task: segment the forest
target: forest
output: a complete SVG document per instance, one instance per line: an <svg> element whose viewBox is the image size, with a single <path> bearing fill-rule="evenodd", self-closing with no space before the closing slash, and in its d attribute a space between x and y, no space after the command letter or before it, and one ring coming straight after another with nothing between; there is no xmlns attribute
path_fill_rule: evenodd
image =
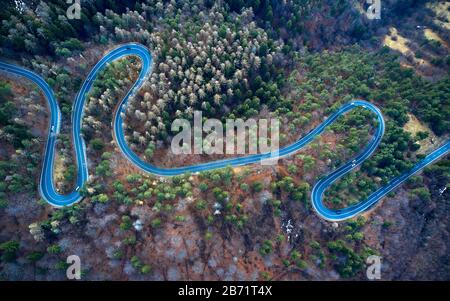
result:
<svg viewBox="0 0 450 301"><path fill-rule="evenodd" d="M343 116L301 152L281 159L275 168L252 165L163 178L141 172L119 152L111 126L117 106L139 74L141 61L129 55L104 67L87 94L81 133L86 143L90 178L80 191L84 199L70 207L52 208L40 196L38 188L49 117L46 102L39 90L26 80L0 73L0 280L65 280L66 256L77 252L86 262L82 275L89 280L308 280L365 279L365 259L370 255L382 255L387 263L386 279L448 280L448 191L450 176L448 155L410 179L367 214L334 224L319 218L311 206L311 189L319 179L355 157L373 136L376 120L368 110L357 109ZM386 121L386 131L378 149L367 161L332 185L325 193L325 205L336 210L356 203L407 170L450 136L450 94L448 30L435 24L448 24L447 11L434 12L427 1L387 1L384 19L372 22L360 11L366 7L357 1L329 0L234 0L214 1L208 0L82 1L81 20L69 20L65 14L68 4L58 0L29 0L20 10L15 1L7 1L0 15L0 60L26 67L42 76L54 91L63 116L53 177L59 193L72 193L78 172L71 139L73 102L87 74L105 53L126 42L141 43L152 52L153 71L123 113L126 143L145 161L165 168L218 160L224 156L177 156L170 153L171 123L176 118L192 119L194 110L201 110L205 118L278 118L281 122L280 145L286 145L299 139L351 99L365 99L380 108ZM409 52L403 52L383 42L394 25L398 30L393 42L408 38ZM416 27L425 26L440 37L441 41L427 39Z"/></svg>

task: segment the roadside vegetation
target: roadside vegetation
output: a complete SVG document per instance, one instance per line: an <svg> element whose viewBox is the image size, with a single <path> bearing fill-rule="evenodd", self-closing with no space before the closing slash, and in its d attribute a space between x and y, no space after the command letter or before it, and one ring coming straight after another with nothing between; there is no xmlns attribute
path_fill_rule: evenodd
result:
<svg viewBox="0 0 450 301"><path fill-rule="evenodd" d="M67 255L77 253L84 259L83 279L186 280L248 280L365 279L366 256L380 254L392 269L404 271L402 275L387 270L385 279L402 279L407 274L423 279L446 279L448 275L448 233L448 193L450 178L449 161L446 157L408 180L397 193L398 200L386 199L386 203L365 216L338 223L328 223L315 215L310 202L311 189L320 177L352 159L372 139L376 123L373 114L359 108L341 118L301 152L279 160L276 166L253 165L164 178L142 173L122 157L114 141L110 124L117 105L136 78L141 66L137 57L126 57L108 65L99 75L87 97L82 133L87 145L90 179L80 190L84 200L70 207L51 208L37 195L43 147L47 132L47 108L39 91L28 83L0 74L0 279L64 279ZM356 170L336 182L325 194L328 207L339 208L355 204L424 157L424 138L434 148L450 135L450 92L448 38L446 12L441 5L434 6L439 12L417 9L421 2L391 1L382 24L368 21L349 1L323 0L318 1L232 0L219 1L199 0L83 1L82 20L66 20L64 0L35 1L21 14L11 5L1 11L0 57L24 66L43 76L55 92L63 117L54 182L62 193L71 192L77 174L71 138L71 119L73 100L91 67L110 49L127 42L140 42L151 50L154 62L152 74L123 113L126 138L132 149L150 163L170 167L220 159L206 156L187 157L170 155L171 122L176 118L192 119L193 110L201 110L204 117L224 118L279 117L281 122L281 144L286 145L306 134L342 105L353 99L365 99L380 107L386 120L386 132L378 150ZM410 116L423 127L413 133L407 127ZM427 28L393 24L419 24ZM428 255L436 259L425 263Z"/></svg>

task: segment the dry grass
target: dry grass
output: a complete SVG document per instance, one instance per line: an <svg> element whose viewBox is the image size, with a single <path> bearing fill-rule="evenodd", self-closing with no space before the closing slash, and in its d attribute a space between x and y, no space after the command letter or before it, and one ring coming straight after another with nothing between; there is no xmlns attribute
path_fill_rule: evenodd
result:
<svg viewBox="0 0 450 301"><path fill-rule="evenodd" d="M234 167L232 168L234 173L234 174L239 175L249 171L249 167L239 166L238 167Z"/></svg>
<svg viewBox="0 0 450 301"><path fill-rule="evenodd" d="M408 45L410 41L406 38L400 35L395 27L390 27L390 33L384 37L383 45L388 47L399 52L406 57L411 57L415 65L420 66L420 65L429 64L428 62L420 58L416 58L413 52ZM406 66L408 64L405 62Z"/></svg>
<svg viewBox="0 0 450 301"><path fill-rule="evenodd" d="M436 144L439 144L439 139L426 124L422 123L415 115L408 113L409 121L404 125L404 130L410 133L414 136L419 132L428 132L429 136L425 139L418 142L421 146L417 153L421 154L429 152L428 151L436 148ZM434 141L434 144L431 142Z"/></svg>
<svg viewBox="0 0 450 301"><path fill-rule="evenodd" d="M389 34L385 36L383 44L394 50L398 51L404 55L406 55L413 52L410 49L407 44L409 40L399 35L397 30L394 26L390 28L390 32Z"/></svg>
<svg viewBox="0 0 450 301"><path fill-rule="evenodd" d="M64 171L66 167L64 163L64 158L57 152L55 152L54 167L53 179L55 184L57 187L61 187L60 183L64 182Z"/></svg>
<svg viewBox="0 0 450 301"><path fill-rule="evenodd" d="M434 40L439 42L446 47L448 47L448 44L436 33L432 30L428 28L427 27L424 31L424 36L429 40Z"/></svg>
<svg viewBox="0 0 450 301"><path fill-rule="evenodd" d="M439 2L427 3L427 7L434 11L437 17L434 21L434 23L441 27L445 29L450 30L450 12L449 10L450 6L450 2L446 1L443 1Z"/></svg>

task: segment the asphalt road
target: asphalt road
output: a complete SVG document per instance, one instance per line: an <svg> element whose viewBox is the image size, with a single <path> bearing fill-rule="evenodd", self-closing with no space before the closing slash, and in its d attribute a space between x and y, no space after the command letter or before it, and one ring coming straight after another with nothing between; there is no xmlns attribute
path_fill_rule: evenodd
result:
<svg viewBox="0 0 450 301"><path fill-rule="evenodd" d="M81 125L83 117L86 96L98 74L109 63L122 57L131 55L138 56L142 62L142 68L137 80L120 103L114 117L113 128L117 144L124 156L143 171L162 176L172 176L190 172L194 173L231 166L241 166L283 157L297 152L312 141L337 119L344 114L358 107L362 107L375 113L377 120L376 130L373 137L358 156L319 180L313 188L311 195L313 207L318 215L327 220L338 221L351 218L369 209L388 193L404 182L408 178L433 162L450 152L450 140L427 156L410 170L391 180L387 185L382 187L357 204L343 209L335 210L325 207L323 203L323 193L334 182L358 166L376 150L384 134L385 124L381 111L374 105L362 100L354 100L344 105L313 130L292 144L279 149L277 152L258 154L194 165L167 169L154 166L144 161L130 149L124 138L122 113L125 109L130 96L134 95L145 80L152 72L152 56L148 49L139 44L131 44L122 45L105 55L94 67L88 75L76 97L73 107L72 118L73 125L72 136L74 143L78 172L75 190L67 195L62 195L56 191L53 180L53 175L56 138L60 130L61 118L60 110L51 88L39 75L18 66L0 62L0 70L27 78L35 83L42 91L50 107L50 119L47 142L45 148L39 188L41 196L50 204L57 207L69 206L83 199L78 190L88 179L88 168L85 143L81 134Z"/></svg>

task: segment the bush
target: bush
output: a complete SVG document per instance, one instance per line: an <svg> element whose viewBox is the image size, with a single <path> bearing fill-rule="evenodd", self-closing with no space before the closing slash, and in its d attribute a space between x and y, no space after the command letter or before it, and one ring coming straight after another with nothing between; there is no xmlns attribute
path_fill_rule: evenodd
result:
<svg viewBox="0 0 450 301"><path fill-rule="evenodd" d="M240 186L240 187L242 190L247 192L249 189L249 185L246 183L242 183Z"/></svg>
<svg viewBox="0 0 450 301"><path fill-rule="evenodd" d="M131 235L129 236L125 238L124 237L123 243L126 245L134 245L136 242L136 237L135 235Z"/></svg>
<svg viewBox="0 0 450 301"><path fill-rule="evenodd" d="M303 260L300 259L296 261L296 266L301 269L302 269L302 270L307 268L308 266L307 262Z"/></svg>
<svg viewBox="0 0 450 301"><path fill-rule="evenodd" d="M213 233L209 231L208 230L205 234L205 240L209 240L213 237Z"/></svg>
<svg viewBox="0 0 450 301"><path fill-rule="evenodd" d="M30 253L26 256L26 259L33 263L34 263L40 260L45 254L42 252L36 251L34 251Z"/></svg>
<svg viewBox="0 0 450 301"><path fill-rule="evenodd" d="M207 204L206 201L202 200L199 200L197 201L195 206L197 210L203 210L207 208Z"/></svg>
<svg viewBox="0 0 450 301"><path fill-rule="evenodd" d="M175 218L176 221L179 222L184 222L186 221L186 217L182 215L177 215Z"/></svg>
<svg viewBox="0 0 450 301"><path fill-rule="evenodd" d="M131 261L131 265L136 269L140 269L142 267L142 263L138 257L137 256L133 256L130 261Z"/></svg>
<svg viewBox="0 0 450 301"><path fill-rule="evenodd" d="M0 198L0 209L3 209L7 207L8 205L8 203L6 199L4 199Z"/></svg>
<svg viewBox="0 0 450 301"><path fill-rule="evenodd" d="M123 252L122 250L118 249L117 249L113 251L112 256L113 259L118 260L122 258L123 258L124 253Z"/></svg>
<svg viewBox="0 0 450 301"><path fill-rule="evenodd" d="M94 150L99 151L103 150L104 146L105 146L102 140L98 138L96 138L91 140L91 145Z"/></svg>
<svg viewBox="0 0 450 301"><path fill-rule="evenodd" d="M411 192L412 194L421 200L428 201L431 199L431 195L429 191L426 187L418 187L420 188L413 189Z"/></svg>
<svg viewBox="0 0 450 301"><path fill-rule="evenodd" d="M254 192L261 192L263 188L263 183L258 181L259 182L255 182L252 184L252 188Z"/></svg>
<svg viewBox="0 0 450 301"><path fill-rule="evenodd" d="M120 228L123 232L124 231L131 229L132 225L131 218L129 216L125 215L123 216L122 217L122 223L120 224Z"/></svg>
<svg viewBox="0 0 450 301"><path fill-rule="evenodd" d="M20 242L13 240L9 240L11 241L7 241L0 244L0 250L3 253L1 257L2 261L9 262L15 260L17 256L16 253L19 249L20 244L18 243Z"/></svg>
<svg viewBox="0 0 450 301"><path fill-rule="evenodd" d="M204 192L208 189L208 185L205 183L203 182L198 185L200 186L198 186L201 191Z"/></svg>
<svg viewBox="0 0 450 301"><path fill-rule="evenodd" d="M55 52L57 56L68 57L71 55L71 51L69 49L65 48L60 48L58 47Z"/></svg>
<svg viewBox="0 0 450 301"><path fill-rule="evenodd" d="M96 200L101 203L106 203L110 200L109 199L108 195L104 194L98 194L100 195L96 196Z"/></svg>
<svg viewBox="0 0 450 301"><path fill-rule="evenodd" d="M147 274L151 272L151 266L147 265L143 265L145 266L142 266L141 271L142 274Z"/></svg>
<svg viewBox="0 0 450 301"><path fill-rule="evenodd" d="M154 228L159 228L161 226L162 222L160 218L156 218L151 221L151 226Z"/></svg>
<svg viewBox="0 0 450 301"><path fill-rule="evenodd" d="M259 250L259 253L263 256L270 254L273 250L273 245L271 241L269 240L265 240Z"/></svg>
<svg viewBox="0 0 450 301"><path fill-rule="evenodd" d="M50 254L58 254L62 252L62 250L60 246L56 244L52 245L51 245L47 248L47 252Z"/></svg>
<svg viewBox="0 0 450 301"><path fill-rule="evenodd" d="M393 222L391 221L384 221L382 225L383 230L384 229L387 229L391 227L393 224Z"/></svg>

